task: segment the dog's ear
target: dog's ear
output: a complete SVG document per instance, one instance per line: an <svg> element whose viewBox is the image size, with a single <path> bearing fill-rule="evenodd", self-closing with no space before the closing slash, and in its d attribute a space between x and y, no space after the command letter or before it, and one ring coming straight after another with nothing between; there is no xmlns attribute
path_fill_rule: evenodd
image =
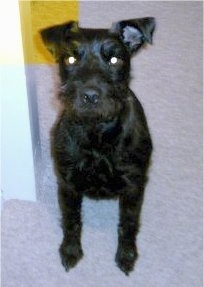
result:
<svg viewBox="0 0 204 287"><path fill-rule="evenodd" d="M152 40L153 34L155 27L155 19L152 17L147 17L145 18L133 19L121 21L113 24L111 29L111 33L115 33L119 35L120 38L126 46L127 46L131 53L136 52L143 44L147 43L152 44Z"/></svg>
<svg viewBox="0 0 204 287"><path fill-rule="evenodd" d="M75 34L78 30L78 22L72 21L69 22L61 25L57 25L43 29L40 32L41 37L44 43L47 48L53 55L56 59L57 61L58 57L58 52L60 47L62 43L69 39L74 32Z"/></svg>

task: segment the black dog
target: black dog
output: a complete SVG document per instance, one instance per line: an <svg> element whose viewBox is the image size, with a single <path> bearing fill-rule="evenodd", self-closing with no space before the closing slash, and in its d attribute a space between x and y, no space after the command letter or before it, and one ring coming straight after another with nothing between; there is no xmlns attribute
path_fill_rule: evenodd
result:
<svg viewBox="0 0 204 287"><path fill-rule="evenodd" d="M62 262L66 270L76 265L83 255L81 244L81 231L82 227L80 210L83 196L86 195L97 199L102 198L119 198L120 212L120 220L118 228L118 247L116 255L116 262L120 269L127 274L133 269L137 254L135 238L139 228L139 220L146 180L146 176L152 149L151 139L142 106L128 86L129 82L130 58L141 47L146 43L152 43L152 36L155 26L155 20L151 17L124 21L114 24L110 30L102 29L80 29L75 21L41 30L41 35L45 44L54 56L59 64L62 85L60 97L64 105L64 110L53 130L53 154L58 179L59 193L59 199L62 215L62 225L64 236L60 249Z"/></svg>

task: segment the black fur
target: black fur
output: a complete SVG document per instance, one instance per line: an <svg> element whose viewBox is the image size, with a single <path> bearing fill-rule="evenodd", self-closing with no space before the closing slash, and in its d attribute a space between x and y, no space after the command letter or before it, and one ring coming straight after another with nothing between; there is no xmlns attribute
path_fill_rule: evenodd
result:
<svg viewBox="0 0 204 287"><path fill-rule="evenodd" d="M105 198L119 198L120 218L118 229L118 247L116 255L116 262L120 269L127 274L132 271L137 257L137 251L135 239L139 228L139 220L147 174L152 148L150 135L142 106L129 87L130 58L136 51L146 43L151 43L155 24L154 18L145 18L124 21L114 24L110 30L102 29L80 29L75 21L41 30L42 39L56 59L59 65L62 84L60 96L64 106L63 112L53 129L53 139L52 146L59 188L59 199L62 215L62 225L64 236L60 249L62 262L66 270L76 265L83 255L81 244L81 231L82 227L81 214L81 205L83 196L86 195L96 199Z"/></svg>

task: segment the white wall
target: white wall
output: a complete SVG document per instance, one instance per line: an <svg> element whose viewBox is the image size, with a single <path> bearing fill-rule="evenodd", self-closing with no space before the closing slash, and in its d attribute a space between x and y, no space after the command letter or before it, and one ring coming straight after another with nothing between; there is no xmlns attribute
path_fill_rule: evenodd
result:
<svg viewBox="0 0 204 287"><path fill-rule="evenodd" d="M1 43L0 64L1 62L1 82L0 86L1 92L1 178L2 176L1 189L3 192L3 199L13 199L36 200L34 168L31 134L26 83L25 72L23 60L23 53L21 35L19 9L17 0L13 1L5 1L0 3L1 16L0 17L1 39L5 39Z"/></svg>

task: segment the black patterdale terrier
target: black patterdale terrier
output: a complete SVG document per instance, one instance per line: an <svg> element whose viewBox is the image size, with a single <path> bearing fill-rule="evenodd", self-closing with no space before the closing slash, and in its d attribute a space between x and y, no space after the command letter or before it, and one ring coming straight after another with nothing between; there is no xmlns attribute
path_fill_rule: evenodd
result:
<svg viewBox="0 0 204 287"><path fill-rule="evenodd" d="M82 223L81 216L81 208L83 196L88 196L95 199L118 198L119 203L118 245L115 259L119 268L127 275L133 270L135 261L137 257L136 236L139 229L139 221L145 186L152 148L151 139L143 109L139 101L129 87L130 59L135 53L147 43L152 43L152 37L155 26L155 20L151 17L127 20L114 23L110 29L90 29L80 28L76 22L72 21L64 24L46 28L41 31L42 40L59 64L60 75L62 82L60 96L64 108L60 117L53 129L52 150L58 182L58 195L62 215L63 241L60 247L60 254L63 266L68 270L76 265L83 255L81 240Z"/></svg>

